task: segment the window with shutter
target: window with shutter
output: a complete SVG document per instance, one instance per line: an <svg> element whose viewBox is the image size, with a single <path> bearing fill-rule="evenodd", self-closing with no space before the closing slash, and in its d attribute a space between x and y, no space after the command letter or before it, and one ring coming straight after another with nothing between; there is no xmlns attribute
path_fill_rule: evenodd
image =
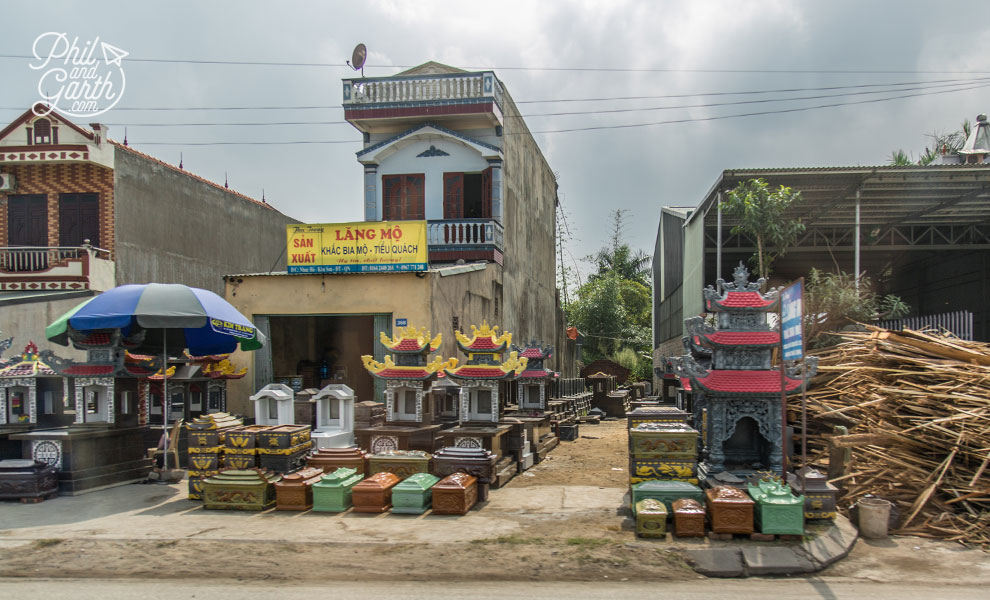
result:
<svg viewBox="0 0 990 600"><path fill-rule="evenodd" d="M404 174L402 175L383 175L382 179L383 199L383 220L420 220L425 219L425 174Z"/></svg>
<svg viewBox="0 0 990 600"><path fill-rule="evenodd" d="M90 244L96 247L100 247L99 195L94 193L87 194L59 194L59 245L65 247L80 246L88 239Z"/></svg>
<svg viewBox="0 0 990 600"><path fill-rule="evenodd" d="M49 120L43 118L36 120L33 124L34 140L34 144L52 144L52 139L51 135L52 131L51 124Z"/></svg>

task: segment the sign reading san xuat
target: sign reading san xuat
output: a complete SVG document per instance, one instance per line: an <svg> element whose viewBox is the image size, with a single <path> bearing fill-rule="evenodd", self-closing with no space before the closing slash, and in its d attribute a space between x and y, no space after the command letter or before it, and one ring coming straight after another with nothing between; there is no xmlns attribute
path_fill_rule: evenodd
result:
<svg viewBox="0 0 990 600"><path fill-rule="evenodd" d="M802 341L803 331L802 314L802 282L796 282L783 290L781 294L781 310L782 314L781 323L783 354L783 360L795 360L803 357L803 345Z"/></svg>
<svg viewBox="0 0 990 600"><path fill-rule="evenodd" d="M289 273L358 273L420 271L428 271L428 262L426 221L381 221L331 224L287 225L287 261Z"/></svg>

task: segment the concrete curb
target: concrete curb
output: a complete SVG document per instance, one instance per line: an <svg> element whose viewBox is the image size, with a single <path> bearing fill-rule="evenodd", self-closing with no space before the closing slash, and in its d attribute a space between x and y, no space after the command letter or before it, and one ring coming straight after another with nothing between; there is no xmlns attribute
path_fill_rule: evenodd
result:
<svg viewBox="0 0 990 600"><path fill-rule="evenodd" d="M858 532L846 518L838 515L833 523L813 532L813 537L800 543L764 543L740 541L684 551L685 557L696 572L711 577L727 578L772 575L793 575L813 573L825 568L848 555L856 541Z"/></svg>

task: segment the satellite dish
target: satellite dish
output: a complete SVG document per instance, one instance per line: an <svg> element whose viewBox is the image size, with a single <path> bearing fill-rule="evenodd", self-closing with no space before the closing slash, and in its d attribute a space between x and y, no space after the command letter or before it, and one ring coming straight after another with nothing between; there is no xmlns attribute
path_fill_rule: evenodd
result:
<svg viewBox="0 0 990 600"><path fill-rule="evenodd" d="M363 76L363 70L367 57L367 48L363 43L359 43L354 49L352 53L352 59L346 63L356 71L360 70Z"/></svg>

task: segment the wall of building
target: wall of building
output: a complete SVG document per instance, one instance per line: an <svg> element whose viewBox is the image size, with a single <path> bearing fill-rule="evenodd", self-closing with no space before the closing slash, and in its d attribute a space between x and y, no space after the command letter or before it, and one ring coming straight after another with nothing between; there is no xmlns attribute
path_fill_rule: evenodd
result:
<svg viewBox="0 0 990 600"><path fill-rule="evenodd" d="M452 267L431 272L429 278L431 289L431 318L429 326L433 334L443 333L443 341L438 353L445 358L456 357L462 364L467 358L461 353L456 343L454 320L456 316L459 330L470 338L472 325L480 327L485 319L491 325L498 325L501 331L508 331L513 334L513 341L519 340L519 332L503 319L504 313L496 307L495 297L501 285L502 269L498 264L489 263L482 265L468 265L464 267ZM478 270L456 273L462 269L482 267ZM457 274L440 275L445 272Z"/></svg>
<svg viewBox="0 0 990 600"><path fill-rule="evenodd" d="M28 343L33 341L40 350L52 350L58 357L80 361L85 361L87 357L85 352L49 342L45 336L45 328L59 317L90 297L91 293L84 292L58 293L58 299L45 301L8 303L0 304L0 338L14 337L13 345L3 354L5 359L20 353Z"/></svg>
<svg viewBox="0 0 990 600"><path fill-rule="evenodd" d="M503 99L505 122L503 141L505 159L503 169L503 209L505 229L505 250L502 293L502 320L520 339L555 340L560 339L555 317L557 306L555 242L557 189L556 178L511 98L506 93Z"/></svg>
<svg viewBox="0 0 990 600"><path fill-rule="evenodd" d="M4 164L4 172L13 173L18 187L11 193L0 193L0 246L8 246L8 219L6 198L8 194L47 194L47 210L48 246L59 246L59 193L99 193L100 233L99 247L113 252L115 248L114 237L114 175L112 169L92 163L57 163L53 164Z"/></svg>
<svg viewBox="0 0 990 600"><path fill-rule="evenodd" d="M195 176L138 153L118 148L115 173L117 202L116 210L117 284L146 282L181 283L223 293L223 275L230 273L285 271L285 225L299 222L268 206L237 193L218 187Z"/></svg>

